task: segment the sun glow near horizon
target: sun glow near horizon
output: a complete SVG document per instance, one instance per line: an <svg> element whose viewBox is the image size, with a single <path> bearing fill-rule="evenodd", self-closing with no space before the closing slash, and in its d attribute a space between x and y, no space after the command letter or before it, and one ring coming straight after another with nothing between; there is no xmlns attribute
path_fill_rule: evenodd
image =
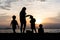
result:
<svg viewBox="0 0 60 40"><path fill-rule="evenodd" d="M36 24L41 24L43 20L41 19L36 19Z"/></svg>

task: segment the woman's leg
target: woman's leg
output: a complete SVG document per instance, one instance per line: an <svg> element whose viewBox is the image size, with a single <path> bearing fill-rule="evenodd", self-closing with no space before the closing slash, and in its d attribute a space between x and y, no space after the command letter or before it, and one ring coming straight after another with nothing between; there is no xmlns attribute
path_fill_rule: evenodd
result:
<svg viewBox="0 0 60 40"><path fill-rule="evenodd" d="M24 34L26 27L26 20L24 23L24 27L23 32Z"/></svg>
<svg viewBox="0 0 60 40"><path fill-rule="evenodd" d="M37 33L36 29L34 29L35 31L35 33Z"/></svg>
<svg viewBox="0 0 60 40"><path fill-rule="evenodd" d="M22 34L23 27L23 23L21 23L21 32Z"/></svg>

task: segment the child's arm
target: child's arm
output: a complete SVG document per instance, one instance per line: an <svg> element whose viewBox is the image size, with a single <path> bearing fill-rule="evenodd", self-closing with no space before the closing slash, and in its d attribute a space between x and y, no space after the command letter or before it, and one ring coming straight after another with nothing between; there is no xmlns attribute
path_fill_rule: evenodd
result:
<svg viewBox="0 0 60 40"><path fill-rule="evenodd" d="M19 25L17 25L18 27L19 30Z"/></svg>
<svg viewBox="0 0 60 40"><path fill-rule="evenodd" d="M19 30L19 26L17 21L16 22Z"/></svg>

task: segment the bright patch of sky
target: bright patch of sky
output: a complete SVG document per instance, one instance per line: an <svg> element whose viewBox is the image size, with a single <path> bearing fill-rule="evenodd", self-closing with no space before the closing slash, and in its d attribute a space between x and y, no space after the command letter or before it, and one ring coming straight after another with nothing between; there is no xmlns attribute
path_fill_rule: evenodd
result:
<svg viewBox="0 0 60 40"><path fill-rule="evenodd" d="M58 16L58 15L60 11L60 0L47 0L43 1L39 0L0 0L0 14L7 14L5 15L4 16L8 16L7 15L11 17L13 15L17 15L15 16L19 17L19 12L21 11L22 7L26 6L25 7L27 8L26 13L32 15L37 19L43 19L51 17L55 17ZM2 16L4 15L0 15L2 18L4 17ZM6 17L6 18L7 18L8 17Z"/></svg>

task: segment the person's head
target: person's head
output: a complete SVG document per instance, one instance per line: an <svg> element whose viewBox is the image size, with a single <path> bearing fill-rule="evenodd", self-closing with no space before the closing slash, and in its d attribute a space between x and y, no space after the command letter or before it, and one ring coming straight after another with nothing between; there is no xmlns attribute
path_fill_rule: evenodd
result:
<svg viewBox="0 0 60 40"><path fill-rule="evenodd" d="M32 19L33 17L31 14L30 18Z"/></svg>
<svg viewBox="0 0 60 40"><path fill-rule="evenodd" d="M26 10L26 7L23 7L22 10Z"/></svg>
<svg viewBox="0 0 60 40"><path fill-rule="evenodd" d="M12 17L14 21L16 18L16 16L14 15Z"/></svg>
<svg viewBox="0 0 60 40"><path fill-rule="evenodd" d="M43 26L44 25L40 24L39 27L42 28Z"/></svg>

